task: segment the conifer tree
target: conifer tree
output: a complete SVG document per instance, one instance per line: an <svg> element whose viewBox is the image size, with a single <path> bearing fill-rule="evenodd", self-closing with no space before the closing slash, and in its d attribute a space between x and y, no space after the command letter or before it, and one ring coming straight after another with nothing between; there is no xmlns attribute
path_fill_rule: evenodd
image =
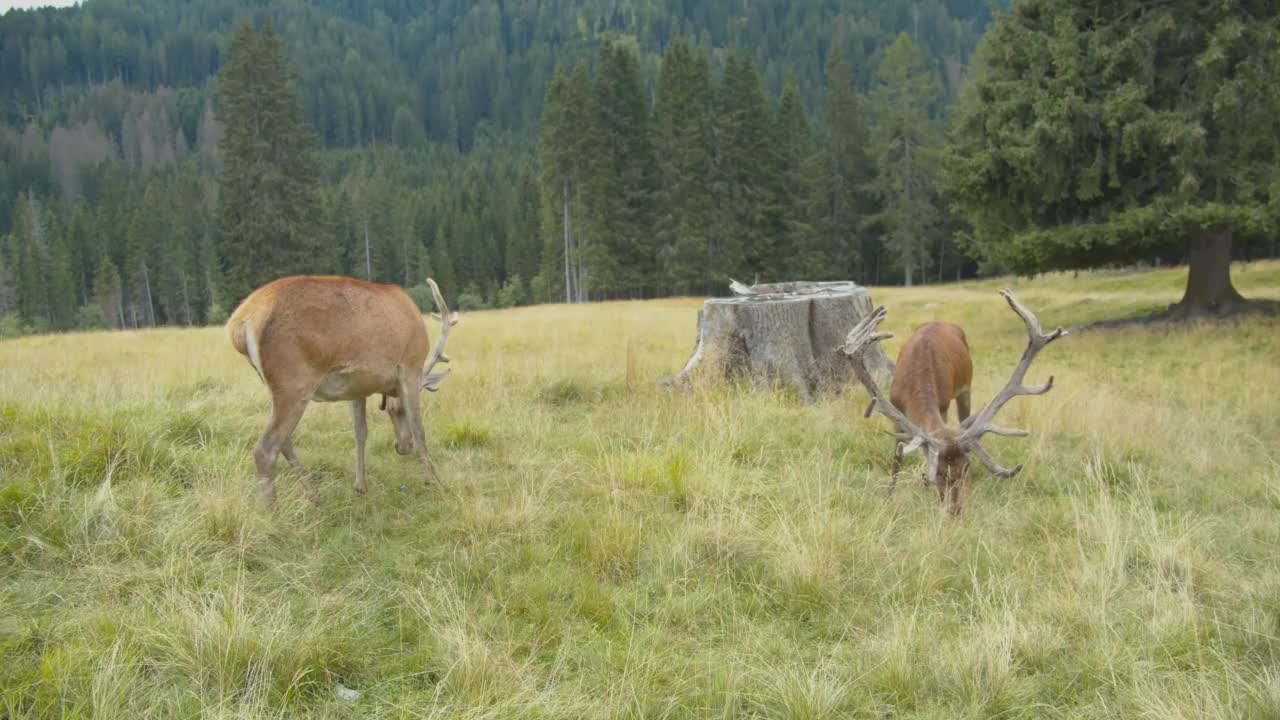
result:
<svg viewBox="0 0 1280 720"><path fill-rule="evenodd" d="M1151 3L1128 0L1106 2L1015 0L1010 12L999 14L977 52L975 75L956 111L946 158L948 193L974 229L974 250L995 267L1024 273L1086 267L1160 257L1186 259L1190 266L1183 298L1171 311L1174 317L1224 310L1242 302L1230 279L1230 264L1236 244L1274 235L1280 188L1280 7L1273 3L1207 3L1185 0Z"/></svg>
<svg viewBox="0 0 1280 720"><path fill-rule="evenodd" d="M76 320L77 299L73 278L71 255L66 242L65 231L55 222L51 209L46 214L42 224L46 232L46 250L43 257L42 278L47 298L48 311L51 328L57 330L66 330L74 327Z"/></svg>
<svg viewBox="0 0 1280 720"><path fill-rule="evenodd" d="M677 292L687 292L695 288L706 289L713 270L709 254L714 223L713 167L713 99L709 64L705 55L695 53L686 39L678 38L665 50L659 75L654 112L654 136L662 179L655 214L655 233L659 246L661 284Z"/></svg>
<svg viewBox="0 0 1280 720"><path fill-rule="evenodd" d="M43 269L43 261L45 238L44 219L34 193L19 193L13 209L14 225L11 242L11 253L15 283L16 306L20 320L35 328L47 328L51 321L49 302Z"/></svg>
<svg viewBox="0 0 1280 720"><path fill-rule="evenodd" d="M939 94L932 76L925 67L922 49L903 32L888 49L877 71L877 85L872 98L877 173L870 187L880 207L874 218L882 228L889 247L903 271L906 285L912 286L916 269L923 271L927 264L932 230L938 220L935 184L940 137L928 113Z"/></svg>
<svg viewBox="0 0 1280 720"><path fill-rule="evenodd" d="M306 271L315 265L317 256L318 176L312 153L317 141L303 120L294 88L294 73L285 61L279 39L268 22L260 34L246 22L239 27L218 78L219 118L225 129L219 146L223 163L220 175L219 215L227 302L234 305L256 287L277 277Z"/></svg>
<svg viewBox="0 0 1280 720"><path fill-rule="evenodd" d="M814 184L814 232L822 241L828 264L840 274L867 282L875 281L868 260L868 246L875 243L859 226L871 208L865 194L866 185L873 175L873 167L867 155L869 139L861 103L851 84L852 74L838 42L833 43L826 64L826 90L823 98L825 126Z"/></svg>
<svg viewBox="0 0 1280 720"><path fill-rule="evenodd" d="M122 305L121 286L121 279L115 264L108 255L104 254L98 261L93 283L93 295L94 301L100 307L109 327L124 327L124 313Z"/></svg>
<svg viewBox="0 0 1280 720"><path fill-rule="evenodd" d="M783 250L778 270L788 276L818 278L827 275L830 271L815 235L810 213L815 153L812 131L803 108L798 86L793 82L788 82L784 87L774 125L774 144L779 153L778 192L774 208L773 230L777 233Z"/></svg>
<svg viewBox="0 0 1280 720"><path fill-rule="evenodd" d="M573 150L575 128L571 124L577 108L570 107L568 79L558 66L548 87L543 106L543 122L540 140L541 156L541 191L543 199L543 231L545 240L543 256L542 287L550 300L550 292L558 289L567 303L575 300L575 274L571 265L574 257L574 221L573 202L577 179L574 169L578 163Z"/></svg>
<svg viewBox="0 0 1280 720"><path fill-rule="evenodd" d="M11 248L13 244L13 235L0 236L0 320L17 312L17 304L16 289L13 274L10 269L12 260Z"/></svg>
<svg viewBox="0 0 1280 720"><path fill-rule="evenodd" d="M733 274L753 278L762 272L772 275L779 270L773 266L777 256L777 248L768 228L767 211L774 200L773 181L779 165L771 131L772 112L756 67L749 55L732 53L727 60L720 90L718 140L720 162L718 167L721 216L717 257L714 267L717 282L726 282Z"/></svg>
<svg viewBox="0 0 1280 720"><path fill-rule="evenodd" d="M634 295L651 286L654 279L656 250L652 234L654 205L658 179L656 158L648 125L649 115L639 72L638 60L633 49L607 39L601 45L591 134L591 165L587 192L594 243L585 250L593 287L614 295Z"/></svg>

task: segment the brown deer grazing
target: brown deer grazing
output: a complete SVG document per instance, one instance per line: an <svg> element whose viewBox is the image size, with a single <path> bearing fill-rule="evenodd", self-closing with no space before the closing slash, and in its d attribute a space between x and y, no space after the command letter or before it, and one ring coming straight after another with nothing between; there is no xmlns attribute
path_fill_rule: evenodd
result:
<svg viewBox="0 0 1280 720"><path fill-rule="evenodd" d="M263 285L242 301L225 325L232 344L248 361L271 392L273 413L253 453L267 507L275 504L274 476L276 456L282 451L312 498L317 496L316 488L299 463L291 443L292 434L310 401L350 401L356 442L356 493L366 493L364 451L367 432L366 397L381 393L381 407L393 420L396 453L407 454L416 449L428 483L437 477L428 455L420 408L420 390L435 391L448 372L431 374L436 363L450 361L443 351L450 327L459 321L449 311L434 280L428 279L442 325L440 338L433 350L419 308L400 286L372 283L339 276L292 276Z"/></svg>
<svg viewBox="0 0 1280 720"><path fill-rule="evenodd" d="M964 494L970 485L968 455L973 454L995 477L1011 478L1022 469L1022 464L1008 470L997 463L979 442L983 435L1026 436L1027 431L1002 428L992 424L995 415L1013 396L1045 394L1053 387L1053 376L1042 386L1028 387L1022 384L1026 372L1036 355L1049 343L1067 334L1061 327L1045 335L1037 318L1006 289L999 292L1024 322L1029 336L1029 342L1005 387L977 415L969 416L969 386L973 371L964 331L952 323L929 323L917 329L901 349L891 385L890 399L885 398L866 368L861 354L873 342L893 337L892 333L875 331L887 313L881 305L849 332L843 351L853 358L853 369L872 397L865 416L875 409L895 423L896 445L889 492L893 491L902 456L923 446L927 460L926 483L933 483L952 516L961 513ZM946 414L951 400L956 399L960 424L956 429L946 426Z"/></svg>

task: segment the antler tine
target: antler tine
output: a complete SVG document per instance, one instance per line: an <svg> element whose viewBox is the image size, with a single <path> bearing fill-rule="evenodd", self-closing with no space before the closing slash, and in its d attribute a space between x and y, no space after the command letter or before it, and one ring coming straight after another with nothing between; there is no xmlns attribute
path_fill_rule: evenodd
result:
<svg viewBox="0 0 1280 720"><path fill-rule="evenodd" d="M424 367L423 372L422 387L427 390L433 392L437 390L440 383L452 370L448 369L441 373L430 373L437 363L450 363L450 358L443 352L450 328L458 323L458 317L456 313L451 313L437 285L433 279L429 278L426 281L431 290L441 321L441 334Z"/></svg>
<svg viewBox="0 0 1280 720"><path fill-rule="evenodd" d="M993 476L1004 479L1012 478L1018 474L1023 467L1022 463L1011 469L1001 466L976 439L968 448L971 453L978 458Z"/></svg>
<svg viewBox="0 0 1280 720"><path fill-rule="evenodd" d="M887 312L883 306L878 306L874 311L864 318L849 332L842 350L851 357L854 373L866 388L872 398L867 414L873 409L893 421L900 432L893 433L901 440L910 440L909 448L906 452L912 451L926 443L934 450L934 440L914 424L885 397L865 366L864 353L871 343L893 337L891 332L876 332L876 328L886 316Z"/></svg>
<svg viewBox="0 0 1280 720"><path fill-rule="evenodd" d="M996 394L988 405L962 423L963 432L956 440L962 445L972 450L993 473L1005 477L1012 477L1018 470L1009 471L996 464L977 442L982 436L989 433L1005 436L1024 437L1030 434L1024 430L1004 428L992 424L994 417L1009 400L1020 395L1042 395L1053 388L1053 375L1044 384L1028 387L1022 383L1032 361L1046 345L1069 333L1059 326L1053 332L1045 334L1037 317L1017 300L1009 289L1004 288L1000 292L1012 309L1023 321L1028 333L1028 344L1005 386Z"/></svg>

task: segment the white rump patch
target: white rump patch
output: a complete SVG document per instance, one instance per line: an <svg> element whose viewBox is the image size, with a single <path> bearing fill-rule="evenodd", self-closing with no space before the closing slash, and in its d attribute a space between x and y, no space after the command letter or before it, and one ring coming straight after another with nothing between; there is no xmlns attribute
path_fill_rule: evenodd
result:
<svg viewBox="0 0 1280 720"><path fill-rule="evenodd" d="M248 352L249 361L265 385L265 377L263 374L261 361L259 353L259 346L257 340L254 326L249 322L245 322L243 326L244 337L246 348Z"/></svg>

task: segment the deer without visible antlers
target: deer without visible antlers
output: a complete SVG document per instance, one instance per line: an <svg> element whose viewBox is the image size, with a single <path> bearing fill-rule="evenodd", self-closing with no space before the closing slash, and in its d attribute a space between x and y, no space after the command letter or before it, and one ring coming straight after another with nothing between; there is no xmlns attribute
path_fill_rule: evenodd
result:
<svg viewBox="0 0 1280 720"><path fill-rule="evenodd" d="M451 314L433 280L428 280L443 327L433 350L419 308L400 286L367 282L339 276L292 276L265 284L244 299L225 325L234 348L246 357L271 392L273 413L253 453L266 505L275 505L274 464L281 451L299 476L308 495L316 498L316 489L295 455L290 438L310 401L350 401L356 441L356 493L366 493L364 453L367 430L365 398L374 394L382 394L381 408L389 414L395 431L395 450L403 455L416 449L428 483L437 477L427 451L419 394L424 389L434 392L448 372L430 373L437 363L450 361L443 351L450 327L458 322L456 314Z"/></svg>
<svg viewBox="0 0 1280 720"><path fill-rule="evenodd" d="M853 370L873 398L865 415L875 409L895 423L897 442L889 492L893 490L902 455L924 447L928 466L926 481L936 485L940 498L953 516L961 512L964 492L969 484L968 457L971 453L996 477L1009 478L1017 474L1023 467L1005 468L993 459L980 442L982 435L1026 436L1028 432L993 425L994 417L1011 398L1021 395L1041 395L1053 388L1053 376L1042 386L1023 386L1024 375L1037 354L1049 343L1067 334L1061 327L1045 335L1036 316L1018 301L1009 289L999 291L1026 326L1030 341L1009 380L984 409L969 417L969 383L973 372L963 330L951 323L931 323L920 328L902 348L891 385L891 400L885 398L865 367L861 354L873 342L893 337L892 333L875 331L887 313L881 305L850 331L843 350L854 359ZM945 425L945 414L951 399L956 398L961 422L956 429Z"/></svg>

